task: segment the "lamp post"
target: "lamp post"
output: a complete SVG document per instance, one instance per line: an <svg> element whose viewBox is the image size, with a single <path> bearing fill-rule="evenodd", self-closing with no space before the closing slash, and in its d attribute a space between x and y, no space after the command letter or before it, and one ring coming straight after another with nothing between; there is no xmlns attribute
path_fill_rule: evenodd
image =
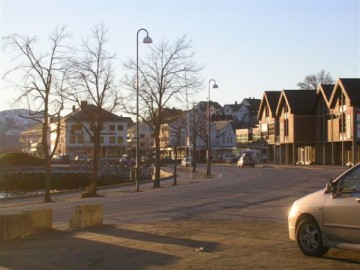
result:
<svg viewBox="0 0 360 270"><path fill-rule="evenodd" d="M210 79L209 81L208 94L208 133L207 150L207 176L210 177L211 177L211 162L210 157L210 138L211 140L210 131L211 133L210 126L210 86L212 81L214 83L212 87L213 88L215 89L218 88L218 85L217 85L215 80L214 79Z"/></svg>
<svg viewBox="0 0 360 270"><path fill-rule="evenodd" d="M144 45L145 44L151 44L153 40L149 37L148 32L146 29L142 28L137 31L137 37L136 44L137 42L136 53L136 191L139 191L140 166L139 161L139 64L138 62L139 58L138 53L139 55L139 32L144 31L146 32L146 36L143 40Z"/></svg>
<svg viewBox="0 0 360 270"><path fill-rule="evenodd" d="M185 82L186 96L186 100L187 118L187 138L186 142L188 147L189 163L189 181L191 184L192 180L192 159L191 148L190 131L190 126L189 113L188 96L188 92L186 72L186 66L184 70L185 72Z"/></svg>

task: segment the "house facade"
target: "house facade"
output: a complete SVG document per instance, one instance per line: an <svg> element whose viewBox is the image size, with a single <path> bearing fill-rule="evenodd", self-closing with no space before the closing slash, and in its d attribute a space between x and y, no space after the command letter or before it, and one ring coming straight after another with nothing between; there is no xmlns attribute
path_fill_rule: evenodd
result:
<svg viewBox="0 0 360 270"><path fill-rule="evenodd" d="M266 154L268 162L278 163L280 158L279 146L280 142L279 131L279 119L276 114L277 105L280 99L281 91L265 91L259 107L258 115L260 131L260 136L268 145Z"/></svg>
<svg viewBox="0 0 360 270"><path fill-rule="evenodd" d="M277 164L325 164L337 165L356 164L360 159L360 78L339 78L335 85L320 85L317 91L311 90L284 90L280 92L265 91L259 109L258 118L262 138L268 142L268 161ZM278 98L275 115L273 108Z"/></svg>
<svg viewBox="0 0 360 270"><path fill-rule="evenodd" d="M140 122L139 125L139 154L142 155L151 156L151 154L154 150L155 146L155 134L154 130L148 123L144 122ZM128 128L127 133L127 143L128 141L127 152L130 154L135 157L136 145L137 140L136 135L136 125L130 125L132 126Z"/></svg>
<svg viewBox="0 0 360 270"><path fill-rule="evenodd" d="M92 110L97 110L96 106L88 104L84 104L77 110L73 110L73 112L64 117L61 122L59 142L56 153L59 156L65 155L70 157L70 159L77 157L80 159L88 159L93 157L93 144L92 133L90 128L92 124L89 117L96 114L91 114ZM101 108L101 116L103 123L100 137L101 153L101 158L118 158L126 153L127 143L127 133L129 118L127 117L120 117ZM56 134L51 132L51 150L55 146Z"/></svg>

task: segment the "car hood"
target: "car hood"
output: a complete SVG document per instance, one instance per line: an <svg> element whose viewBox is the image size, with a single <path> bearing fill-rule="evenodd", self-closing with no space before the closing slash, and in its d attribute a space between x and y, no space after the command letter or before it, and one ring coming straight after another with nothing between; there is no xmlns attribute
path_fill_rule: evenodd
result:
<svg viewBox="0 0 360 270"><path fill-rule="evenodd" d="M322 207L328 195L329 194L324 194L324 190L320 190L305 196L299 199L294 202L294 206L301 206L301 208L306 208L310 207L311 208Z"/></svg>

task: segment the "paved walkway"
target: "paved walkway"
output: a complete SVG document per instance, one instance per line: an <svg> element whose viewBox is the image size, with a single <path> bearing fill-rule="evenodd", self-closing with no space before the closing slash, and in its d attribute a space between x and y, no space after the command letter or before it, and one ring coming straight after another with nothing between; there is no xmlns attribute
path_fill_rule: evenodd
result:
<svg viewBox="0 0 360 270"><path fill-rule="evenodd" d="M85 199L81 198L82 190L75 190L63 192L53 193L51 196L53 203L43 203L44 195L42 194L30 195L13 198L0 199L0 215L16 213L19 213L25 210L31 210L49 208L57 209L53 214L54 216L53 227L57 229L67 229L70 216L75 206L76 205L84 203L94 203L95 198L87 198ZM135 182L131 183L113 186L102 187L98 187L98 193L99 197L108 197L122 194L137 193ZM177 184L182 185L190 183L190 172L189 168L184 168L179 166L177 172ZM174 168L169 166L164 168L165 172L170 173L168 177L161 180L161 188L167 188L173 186L174 178L171 173ZM207 178L204 170L200 168L195 173L191 172L191 181L196 182ZM153 189L153 181L148 181L140 183L140 191L142 192ZM215 172L213 176L214 178L217 174Z"/></svg>

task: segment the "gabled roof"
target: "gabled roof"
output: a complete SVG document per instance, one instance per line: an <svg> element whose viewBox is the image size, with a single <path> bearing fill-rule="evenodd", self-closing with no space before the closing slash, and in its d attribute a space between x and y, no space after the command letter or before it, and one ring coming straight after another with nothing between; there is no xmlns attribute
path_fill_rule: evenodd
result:
<svg viewBox="0 0 360 270"><path fill-rule="evenodd" d="M253 109L255 110L259 110L258 109L260 105L261 101L260 99L250 98L245 98L241 103L241 104L249 106Z"/></svg>
<svg viewBox="0 0 360 270"><path fill-rule="evenodd" d="M317 98L317 94L316 91L312 90L308 89L310 90L283 90L279 99L279 101L276 112L277 116L279 116L281 106L284 101L288 106L290 111L289 112L293 114L310 114L314 112L315 107Z"/></svg>
<svg viewBox="0 0 360 270"><path fill-rule="evenodd" d="M27 128L20 133L22 134L29 134L38 133L42 133L43 123L41 122L37 122L39 123L36 123Z"/></svg>
<svg viewBox="0 0 360 270"><path fill-rule="evenodd" d="M96 119L96 114L98 109L96 105L91 104L87 104L89 105L82 106L82 108L80 108L65 116L64 120L67 121L78 121L82 122L90 121ZM126 122L128 123L130 118L128 117L121 117L106 110L101 108L100 111L101 118L106 122L111 121L119 121Z"/></svg>
<svg viewBox="0 0 360 270"><path fill-rule="evenodd" d="M330 99L334 89L335 84L320 84L320 85L317 90L317 94L319 95L322 94L322 96L328 106L329 106Z"/></svg>
<svg viewBox="0 0 360 270"><path fill-rule="evenodd" d="M277 106L280 98L281 92L282 91L264 91L263 98L262 98L258 112L258 118L259 120L263 111L266 106L270 109L271 115L273 117L275 117L276 113Z"/></svg>
<svg viewBox="0 0 360 270"><path fill-rule="evenodd" d="M226 104L225 103L224 108L225 106L230 108L232 111L232 112L236 112L240 110L239 109L243 106L245 105L236 103L234 104Z"/></svg>
<svg viewBox="0 0 360 270"><path fill-rule="evenodd" d="M227 126L231 124L231 122L229 121L216 121L212 123L215 125L215 129L218 130L220 130Z"/></svg>
<svg viewBox="0 0 360 270"><path fill-rule="evenodd" d="M360 106L360 78L339 78L336 83L330 99L329 103L331 107L334 107L335 98L338 91L342 91L345 95L350 101L350 105L353 106Z"/></svg>
<svg viewBox="0 0 360 270"><path fill-rule="evenodd" d="M215 129L218 133L219 132L225 129L226 128L231 128L235 134L235 130L232 125L232 121L213 121L215 122L211 122L215 125Z"/></svg>
<svg viewBox="0 0 360 270"><path fill-rule="evenodd" d="M208 101L201 101L195 106L194 110L196 108L197 110L204 111L208 110ZM213 101L211 101L211 106L215 108L217 110L218 110L222 111L223 109L221 105L217 102Z"/></svg>

